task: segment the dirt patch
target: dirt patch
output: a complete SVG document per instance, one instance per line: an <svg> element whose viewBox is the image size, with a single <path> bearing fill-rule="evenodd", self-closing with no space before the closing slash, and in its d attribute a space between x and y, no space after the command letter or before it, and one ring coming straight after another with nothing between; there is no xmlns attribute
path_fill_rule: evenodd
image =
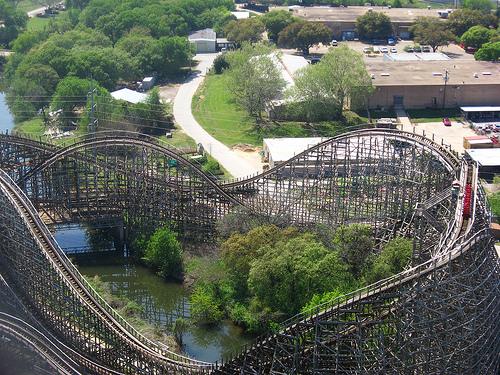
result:
<svg viewBox="0 0 500 375"><path fill-rule="evenodd" d="M159 86L159 91L161 99L168 101L173 101L181 85L176 83L171 83L161 86Z"/></svg>
<svg viewBox="0 0 500 375"><path fill-rule="evenodd" d="M261 149L261 147L248 144L237 144L232 147L233 152L234 151L238 151L251 153L252 152L259 152Z"/></svg>

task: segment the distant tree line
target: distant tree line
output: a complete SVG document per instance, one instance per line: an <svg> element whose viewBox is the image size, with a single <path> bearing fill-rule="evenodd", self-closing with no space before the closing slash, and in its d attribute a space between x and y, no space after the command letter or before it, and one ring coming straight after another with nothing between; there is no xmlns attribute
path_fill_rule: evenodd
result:
<svg viewBox="0 0 500 375"><path fill-rule="evenodd" d="M24 31L27 18L4 0L0 0L0 14L7 14L4 21L9 27L0 27L0 38L4 37L14 52L5 65L3 79L9 89L7 95L9 105L17 121L29 119L48 109L57 110L52 99L60 82L65 81L63 86L76 85L69 91L80 92L83 85L87 90L98 87L106 92L114 90L118 84L140 81L143 77L153 75L160 79L182 74L191 64L195 49L186 37L191 30L209 27L222 28L233 18L229 12L234 6L232 0L147 0L139 2L132 0L67 0L67 10L51 21L43 31ZM10 26L11 13L13 19L20 19L18 27ZM85 107L79 98L73 110ZM82 82L68 77L79 78ZM4 33L8 28L9 36Z"/></svg>

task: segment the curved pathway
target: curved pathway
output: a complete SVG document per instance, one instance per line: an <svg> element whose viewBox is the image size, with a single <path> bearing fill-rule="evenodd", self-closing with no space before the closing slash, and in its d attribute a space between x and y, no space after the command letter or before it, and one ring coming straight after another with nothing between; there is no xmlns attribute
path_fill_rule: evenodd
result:
<svg viewBox="0 0 500 375"><path fill-rule="evenodd" d="M210 135L196 120L193 115L191 106L193 97L204 78L208 70L212 65L217 54L200 54L195 56L195 59L199 61L195 71L179 89L175 98L173 108L173 112L176 122L197 144L201 143L206 151L213 157L234 177L243 177L252 175L261 171L261 167L260 163L253 162L234 151Z"/></svg>

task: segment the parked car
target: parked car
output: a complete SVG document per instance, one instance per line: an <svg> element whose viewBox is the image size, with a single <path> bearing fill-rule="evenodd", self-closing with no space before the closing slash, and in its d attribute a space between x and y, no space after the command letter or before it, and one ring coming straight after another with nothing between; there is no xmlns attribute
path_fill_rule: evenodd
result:
<svg viewBox="0 0 500 375"><path fill-rule="evenodd" d="M388 38L388 45L390 46L394 46L396 43L395 39L391 38Z"/></svg>
<svg viewBox="0 0 500 375"><path fill-rule="evenodd" d="M381 47L379 48L381 53L385 53L383 54L389 53L389 49L386 47Z"/></svg>
<svg viewBox="0 0 500 375"><path fill-rule="evenodd" d="M363 49L363 53L368 54L370 54L372 52L372 48L368 47L364 47Z"/></svg>
<svg viewBox="0 0 500 375"><path fill-rule="evenodd" d="M391 48L390 51L390 53L397 53L397 49L395 48Z"/></svg>
<svg viewBox="0 0 500 375"><path fill-rule="evenodd" d="M476 52L477 52L477 48L473 47L466 47L465 50L466 53L473 54Z"/></svg>
<svg viewBox="0 0 500 375"><path fill-rule="evenodd" d="M449 118L443 118L442 123L443 121L444 126L451 126L452 124Z"/></svg>
<svg viewBox="0 0 500 375"><path fill-rule="evenodd" d="M314 65L315 64L319 63L321 59L322 58L318 57L314 56L315 57L311 57L310 62L310 64Z"/></svg>
<svg viewBox="0 0 500 375"><path fill-rule="evenodd" d="M432 52L432 48L429 46L423 46L421 47L422 51L423 52L428 53Z"/></svg>
<svg viewBox="0 0 500 375"><path fill-rule="evenodd" d="M331 45L334 46L338 46L338 41L334 39L331 41Z"/></svg>
<svg viewBox="0 0 500 375"><path fill-rule="evenodd" d="M422 48L419 46L414 46L413 48L414 52L418 53L422 52Z"/></svg>
<svg viewBox="0 0 500 375"><path fill-rule="evenodd" d="M405 48L404 46L404 51L409 53L413 53L414 52L414 48L411 46L406 46Z"/></svg>

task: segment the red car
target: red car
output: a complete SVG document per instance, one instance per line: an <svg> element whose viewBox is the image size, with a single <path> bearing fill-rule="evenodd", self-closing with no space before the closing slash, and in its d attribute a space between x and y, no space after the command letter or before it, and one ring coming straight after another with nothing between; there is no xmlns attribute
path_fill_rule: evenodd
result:
<svg viewBox="0 0 500 375"><path fill-rule="evenodd" d="M443 118L443 121L442 121L445 127L446 126L451 126L452 124L449 118Z"/></svg>

